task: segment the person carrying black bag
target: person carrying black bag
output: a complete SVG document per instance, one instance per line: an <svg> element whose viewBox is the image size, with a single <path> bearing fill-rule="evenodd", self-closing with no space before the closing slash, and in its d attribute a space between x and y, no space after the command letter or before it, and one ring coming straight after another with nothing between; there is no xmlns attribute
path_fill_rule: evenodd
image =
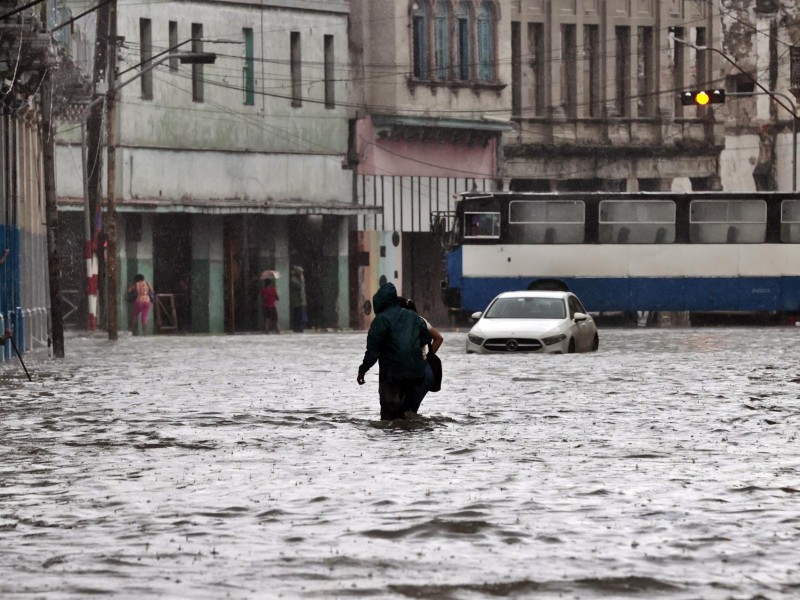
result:
<svg viewBox="0 0 800 600"><path fill-rule="evenodd" d="M427 393L440 391L442 378L442 364L437 354L437 352L443 342L443 337L438 330L434 327L423 317L419 315L425 323L433 340L427 344L422 346L421 350L425 363L425 380L424 385L415 396L414 400L410 403L414 412L418 412L421 403ZM401 297L398 297L398 302L402 308L406 308L418 314L417 308L413 300Z"/></svg>

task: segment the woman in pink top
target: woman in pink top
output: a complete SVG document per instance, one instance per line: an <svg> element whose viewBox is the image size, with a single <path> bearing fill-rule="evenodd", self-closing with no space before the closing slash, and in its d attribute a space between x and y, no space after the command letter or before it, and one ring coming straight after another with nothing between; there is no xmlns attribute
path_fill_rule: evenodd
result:
<svg viewBox="0 0 800 600"><path fill-rule="evenodd" d="M279 299L276 288L274 286L274 281L270 279L266 279L260 293L264 318L265 330L267 334L273 331L277 334L280 333L278 321L278 317L276 303Z"/></svg>
<svg viewBox="0 0 800 600"><path fill-rule="evenodd" d="M138 324L141 319L141 325L142 335L146 335L147 321L154 293L153 289L142 274L137 274L134 279L134 283L129 287L127 292L129 298L134 298L134 303L133 314L131 322L131 330L134 335L138 335Z"/></svg>

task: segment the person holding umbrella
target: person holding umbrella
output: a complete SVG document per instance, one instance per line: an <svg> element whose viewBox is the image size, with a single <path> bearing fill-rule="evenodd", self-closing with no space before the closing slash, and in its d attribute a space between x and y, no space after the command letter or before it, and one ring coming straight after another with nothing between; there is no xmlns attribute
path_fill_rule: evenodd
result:
<svg viewBox="0 0 800 600"><path fill-rule="evenodd" d="M279 276L278 272L269 270L262 273L261 278L263 281L263 286L260 292L264 321L265 334L270 334L273 330L276 334L280 334L276 304L279 299L274 279Z"/></svg>

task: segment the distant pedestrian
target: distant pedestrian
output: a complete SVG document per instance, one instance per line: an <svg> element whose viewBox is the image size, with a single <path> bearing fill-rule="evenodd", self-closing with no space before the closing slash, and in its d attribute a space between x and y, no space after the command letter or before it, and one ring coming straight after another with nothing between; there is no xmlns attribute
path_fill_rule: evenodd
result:
<svg viewBox="0 0 800 600"><path fill-rule="evenodd" d="M292 330L296 332L303 332L308 321L307 308L306 287L303 267L295 266L291 268L290 287L291 323Z"/></svg>
<svg viewBox="0 0 800 600"><path fill-rule="evenodd" d="M366 350L363 361L358 370L357 383L362 386L365 382L364 375L375 363L379 362L379 394L382 420L404 418L408 412L415 412L416 399L424 386L425 368L421 347L431 342L432 338L425 323L417 314L398 305L396 287L388 281L382 285L372 298L375 315L368 333Z"/></svg>
<svg viewBox="0 0 800 600"><path fill-rule="evenodd" d="M142 274L137 274L134 279L134 283L127 289L127 296L129 300L133 302L133 309L130 328L133 335L138 335L139 324L141 321L141 334L146 336L148 317L150 310L155 298L155 294L153 288Z"/></svg>
<svg viewBox="0 0 800 600"><path fill-rule="evenodd" d="M276 303L280 299L273 279L265 279L262 289L260 291L264 320L265 333L270 334L273 330L276 334L280 333Z"/></svg>

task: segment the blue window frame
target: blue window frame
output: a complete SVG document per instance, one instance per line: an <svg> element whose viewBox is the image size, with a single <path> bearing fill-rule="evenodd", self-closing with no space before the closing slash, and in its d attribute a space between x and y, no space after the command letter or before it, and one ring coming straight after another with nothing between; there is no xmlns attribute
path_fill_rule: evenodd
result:
<svg viewBox="0 0 800 600"><path fill-rule="evenodd" d="M436 7L435 26L434 36L435 40L435 52L436 74L437 78L442 79L448 79L450 75L450 25L452 18L451 10L449 2L439 2Z"/></svg>
<svg viewBox="0 0 800 600"><path fill-rule="evenodd" d="M470 79L472 70L472 54L471 50L472 24L470 2L467 0L463 0L459 3L457 15L457 56L458 60L457 69L457 75L459 80L466 80Z"/></svg>
<svg viewBox="0 0 800 600"><path fill-rule="evenodd" d="M494 64L495 60L494 37L494 8L490 2L485 1L480 4L477 26L478 25L477 37L478 49L478 76L481 81L492 81L495 77L495 69Z"/></svg>
<svg viewBox="0 0 800 600"><path fill-rule="evenodd" d="M428 79L429 75L428 70L428 57L427 38L426 34L430 11L428 4L425 0L417 0L417 8L412 15L413 53L413 76L419 79Z"/></svg>

